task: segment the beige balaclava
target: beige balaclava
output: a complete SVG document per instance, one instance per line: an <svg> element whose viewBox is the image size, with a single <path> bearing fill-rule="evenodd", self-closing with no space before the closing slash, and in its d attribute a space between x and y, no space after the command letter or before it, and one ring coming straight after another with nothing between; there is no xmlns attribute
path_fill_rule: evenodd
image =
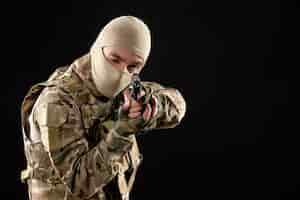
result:
<svg viewBox="0 0 300 200"><path fill-rule="evenodd" d="M151 38L150 31L147 25L141 20L135 17L131 16L122 16L112 19L107 25L103 27L95 42L92 46L90 51L91 59L91 65L92 77L96 87L102 94L109 98L113 98L121 91L128 86L132 79L132 75L128 72L126 68L122 71L114 67L108 62L104 56L103 51L103 47L110 46L119 46L127 49L138 55L143 58L145 64L149 55L151 47Z"/></svg>

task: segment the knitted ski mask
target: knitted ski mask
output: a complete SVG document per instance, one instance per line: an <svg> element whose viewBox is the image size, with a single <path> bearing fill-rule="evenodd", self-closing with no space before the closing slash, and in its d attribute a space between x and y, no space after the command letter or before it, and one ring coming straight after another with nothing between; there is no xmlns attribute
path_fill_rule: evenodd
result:
<svg viewBox="0 0 300 200"><path fill-rule="evenodd" d="M127 87L130 83L132 79L132 74L129 73L126 68L122 71L114 67L105 57L103 52L103 48L107 46L116 46L123 47L127 49L137 55L143 58L145 64L149 55L151 47L151 40L150 31L146 24L138 18L131 16L122 16L116 18L112 20L102 29L95 42L91 48L90 52L91 58L91 66L92 78L94 82L97 89L104 95L109 98L113 98L121 91Z"/></svg>

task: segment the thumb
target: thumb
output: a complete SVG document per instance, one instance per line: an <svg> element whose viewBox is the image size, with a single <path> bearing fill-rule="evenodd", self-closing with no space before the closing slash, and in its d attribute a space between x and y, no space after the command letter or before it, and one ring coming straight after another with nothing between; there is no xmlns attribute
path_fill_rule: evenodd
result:
<svg viewBox="0 0 300 200"><path fill-rule="evenodd" d="M124 100L124 104L122 105L122 109L125 111L129 109L130 105L130 102L129 91L126 89L123 93Z"/></svg>

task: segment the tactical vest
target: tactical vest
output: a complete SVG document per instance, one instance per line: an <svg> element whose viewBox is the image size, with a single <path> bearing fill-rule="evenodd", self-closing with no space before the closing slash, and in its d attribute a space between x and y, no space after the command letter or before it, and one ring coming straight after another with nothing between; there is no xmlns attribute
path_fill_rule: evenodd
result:
<svg viewBox="0 0 300 200"><path fill-rule="evenodd" d="M45 87L54 86L64 80L65 85L63 84L64 89L68 90L69 94L74 95L73 98L76 104L79 108L87 104L87 96L91 94L88 89L80 80L80 79L72 69L70 66L65 66L59 68L51 75L47 81L32 86L22 102L21 113L22 130L24 142L24 149L27 162L27 168L21 172L21 181L24 182L31 179L37 179L45 181L55 186L62 183L51 164L51 162L48 153L45 151L41 142L34 143L29 136L30 128L28 121L29 116L37 99ZM129 199L129 192L131 191L139 164L142 160L142 155L139 151L135 136L133 136L134 140L134 145L130 152L126 154L122 162L118 163L117 183L119 191L123 199ZM93 120L81 113L85 129L89 129L93 127ZM129 181L126 180L125 172L131 171Z"/></svg>

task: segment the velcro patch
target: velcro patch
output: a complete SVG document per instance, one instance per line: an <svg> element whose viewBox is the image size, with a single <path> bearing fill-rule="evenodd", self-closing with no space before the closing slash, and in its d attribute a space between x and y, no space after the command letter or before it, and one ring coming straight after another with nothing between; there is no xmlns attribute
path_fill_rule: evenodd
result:
<svg viewBox="0 0 300 200"><path fill-rule="evenodd" d="M59 127L64 124L67 120L68 113L68 109L65 106L53 103L47 103L39 105L36 111L36 118L35 118L41 126L54 127Z"/></svg>

